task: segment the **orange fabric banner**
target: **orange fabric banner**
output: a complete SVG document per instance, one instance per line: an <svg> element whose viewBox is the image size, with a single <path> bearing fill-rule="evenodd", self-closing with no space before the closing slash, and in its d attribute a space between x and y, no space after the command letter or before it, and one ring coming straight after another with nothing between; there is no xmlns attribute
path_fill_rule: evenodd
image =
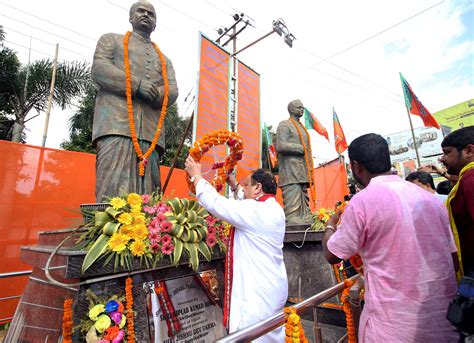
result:
<svg viewBox="0 0 474 343"><path fill-rule="evenodd" d="M2 159L0 170L0 245L0 274L31 270L31 266L22 262L20 258L20 247L37 244L39 232L73 228L82 223L79 211L81 204L95 203L95 155L91 154L44 148L0 140L0 155ZM168 199L176 197L190 197L185 178L185 170L174 169L164 197ZM22 295L29 276L11 278L0 278L0 298L18 296ZM0 319L13 317L19 298L14 298L0 302ZM163 185L170 168L161 166L161 181Z"/></svg>
<svg viewBox="0 0 474 343"><path fill-rule="evenodd" d="M229 68L230 56L227 52L205 37L201 33L200 38L200 61L197 98L194 121L193 142L208 133L214 130L229 129ZM226 146L221 145L213 148L201 160L202 166L202 170L206 172L211 170L211 166L214 162L223 161L227 155L227 151ZM209 180L215 175L214 171L203 176Z"/></svg>
<svg viewBox="0 0 474 343"><path fill-rule="evenodd" d="M244 150L243 159L238 163L237 172L237 179L241 181L244 178L252 171L261 167L261 143L262 139L261 134L260 109L260 75L239 61L238 64L238 99L237 122L236 131L242 136L244 143Z"/></svg>
<svg viewBox="0 0 474 343"><path fill-rule="evenodd" d="M338 159L336 159L314 169L314 180L316 187L316 209L312 210L318 210L321 208L334 209L337 202L343 201L345 195L349 194L347 174L344 163Z"/></svg>

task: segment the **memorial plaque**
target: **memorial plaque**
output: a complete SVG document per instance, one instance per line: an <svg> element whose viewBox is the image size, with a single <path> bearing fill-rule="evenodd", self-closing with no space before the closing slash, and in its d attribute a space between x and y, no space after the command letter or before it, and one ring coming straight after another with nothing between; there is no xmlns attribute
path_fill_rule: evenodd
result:
<svg viewBox="0 0 474 343"><path fill-rule="evenodd" d="M218 288L218 283L215 270L204 272L179 278L143 283L143 289L147 294L147 307L149 322L150 337L152 342L159 343L213 342L227 334L226 330L223 324L223 313Z"/></svg>

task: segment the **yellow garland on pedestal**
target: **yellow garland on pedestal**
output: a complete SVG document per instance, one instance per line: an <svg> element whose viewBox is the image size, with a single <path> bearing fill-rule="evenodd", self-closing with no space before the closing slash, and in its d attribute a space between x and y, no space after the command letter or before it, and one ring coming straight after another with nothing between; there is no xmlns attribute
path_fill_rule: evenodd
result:
<svg viewBox="0 0 474 343"><path fill-rule="evenodd" d="M286 307L283 312L289 315L286 319L285 330L285 343L307 343L308 341L305 335L304 330L301 324L300 317L296 312L296 309L292 307Z"/></svg>

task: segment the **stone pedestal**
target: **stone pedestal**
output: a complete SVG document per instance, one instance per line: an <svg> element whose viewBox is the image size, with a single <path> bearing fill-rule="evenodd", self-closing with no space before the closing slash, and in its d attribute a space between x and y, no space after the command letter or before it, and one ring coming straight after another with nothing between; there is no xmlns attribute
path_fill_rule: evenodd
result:
<svg viewBox="0 0 474 343"><path fill-rule="evenodd" d="M285 234L283 253L288 276L289 288L288 305L295 304L304 300L336 284L337 283L331 266L325 259L322 248L322 241L324 232L308 230L309 225L288 225ZM317 310L318 318L318 322L324 325L324 336L341 338L345 330L346 325L344 312L341 310L319 306ZM301 317L308 322L312 322L313 318L312 312L308 312ZM326 302L336 304L340 303L336 296ZM308 325L311 330L306 332L306 336L311 340L312 336L312 326Z"/></svg>
<svg viewBox="0 0 474 343"><path fill-rule="evenodd" d="M73 230L59 230L61 231L41 232L38 245L22 247L21 254L23 261L33 266L33 272L17 309L10 328L4 342L51 342L60 340L62 333L63 301L71 296L74 300L74 326L78 325L81 319L87 316L89 303L85 295L88 289L99 295L125 295L125 280L128 275L127 271L120 268L114 272L113 262L103 267L103 261L99 260L88 269L85 274L81 274L81 266L86 252L75 250L72 246L75 240L74 238L69 239L57 253L51 261L49 270L54 279L62 283L72 284L80 282L87 282L80 286L57 286L46 278L44 269L47 261L56 246L66 237L72 234ZM135 329L137 342L146 342L150 340L149 325L149 319L146 312L146 294L143 290L143 285L148 282L180 277L195 274L186 262L178 266L172 266L167 258L163 258L162 264L155 269L148 271L137 263L133 267L133 272L139 272L131 276L133 280L134 309L137 313L135 320ZM221 298L223 293L224 277L223 255L214 257L210 262L200 261L200 271L215 270L219 284ZM81 341L81 333L75 332L73 341ZM77 238L80 232L75 232Z"/></svg>

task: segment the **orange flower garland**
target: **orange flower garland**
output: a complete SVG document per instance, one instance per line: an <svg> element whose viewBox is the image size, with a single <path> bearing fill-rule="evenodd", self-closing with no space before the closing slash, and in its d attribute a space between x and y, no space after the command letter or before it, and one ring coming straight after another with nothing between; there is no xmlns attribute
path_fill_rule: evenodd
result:
<svg viewBox="0 0 474 343"><path fill-rule="evenodd" d="M133 289L132 279L128 276L126 280L126 285L125 289L126 293L126 305L127 313L126 311L127 327L128 330L127 335L127 342L129 343L133 343L135 342L134 319L133 302L133 298L132 287Z"/></svg>
<svg viewBox="0 0 474 343"><path fill-rule="evenodd" d="M297 131L300 139L300 141L303 146L304 150L304 154L308 177L309 188L314 206L316 202L316 194L314 185L314 181L312 175L314 167L313 166L312 153L309 134L305 127L298 122L296 122L291 116L290 119ZM307 147L303 139L301 130L300 129L300 124L309 140L309 146Z"/></svg>
<svg viewBox="0 0 474 343"><path fill-rule="evenodd" d="M343 304L343 309L345 313L346 317L347 333L349 343L357 343L357 338L355 332L355 328L352 311L349 296L350 289L354 283L354 281L348 280L344 280L345 288L342 293L341 300Z"/></svg>
<svg viewBox="0 0 474 343"><path fill-rule="evenodd" d="M205 135L201 138L195 141L193 147L189 150L189 154L196 162L200 162L205 153L211 148L218 145L227 144L230 150L230 154L226 158L224 162L217 162L213 164L213 169L217 169L216 176L211 180L211 184L219 191L222 190L226 182L227 175L233 171L238 161L242 159L244 147L242 138L238 133L225 130L215 130ZM195 188L188 175L187 182L191 192L195 193Z"/></svg>
<svg viewBox="0 0 474 343"><path fill-rule="evenodd" d="M284 313L288 314L285 325L285 343L307 343L308 341L305 335L304 330L301 323L299 314L297 315L296 309L292 307L284 307Z"/></svg>
<svg viewBox="0 0 474 343"><path fill-rule="evenodd" d="M71 299L66 299L64 302L63 306L64 310L63 315L62 332L63 342L66 343L72 343L73 321L73 309L72 311L73 304L73 300Z"/></svg>
<svg viewBox="0 0 474 343"><path fill-rule="evenodd" d="M164 83L164 94L160 117L154 137L150 147L143 155L138 140L135 126L133 113L132 94L131 74L130 69L128 46L131 33L129 30L125 35L123 40L124 48L124 64L125 70L126 92L127 103L129 123L132 141L136 153L139 159L139 175L144 176L145 167L149 157L154 150L158 142L166 115L169 96L169 83L166 66L166 59L156 44L152 43L160 59L163 79Z"/></svg>

